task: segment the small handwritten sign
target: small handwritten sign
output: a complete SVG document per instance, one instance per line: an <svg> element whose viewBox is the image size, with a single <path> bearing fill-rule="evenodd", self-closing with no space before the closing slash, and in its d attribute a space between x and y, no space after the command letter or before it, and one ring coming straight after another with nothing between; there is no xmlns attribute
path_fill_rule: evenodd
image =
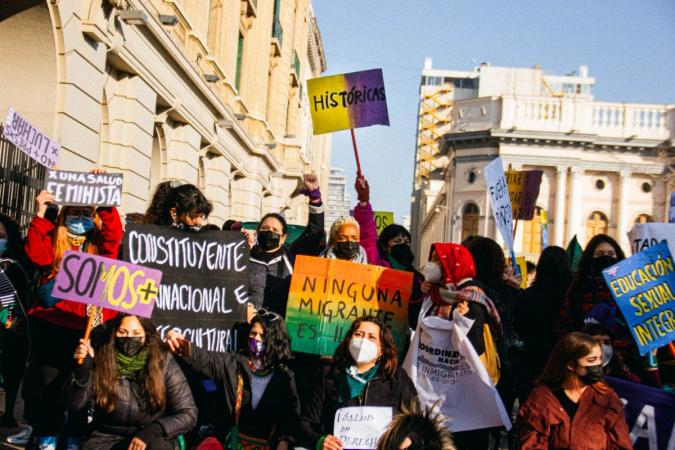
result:
<svg viewBox="0 0 675 450"><path fill-rule="evenodd" d="M29 156L39 163L46 167L52 167L57 165L60 157L61 145L36 128L10 107L7 114L3 130L3 137L18 147Z"/></svg>
<svg viewBox="0 0 675 450"><path fill-rule="evenodd" d="M52 294L54 297L97 306L144 317L150 318L158 295L162 275L161 271L109 258L71 250L65 252L60 268L57 274Z"/></svg>
<svg viewBox="0 0 675 450"><path fill-rule="evenodd" d="M391 422L393 415L392 408L388 407L345 407L337 410L334 423L334 434L343 444L343 449L348 450L370 450L376 448L379 439L384 433Z"/></svg>
<svg viewBox="0 0 675 450"><path fill-rule="evenodd" d="M97 174L85 172L78 172L54 170L48 170L44 189L54 194L56 203L63 205L78 206L120 206L123 180L123 174L116 173L108 174Z"/></svg>

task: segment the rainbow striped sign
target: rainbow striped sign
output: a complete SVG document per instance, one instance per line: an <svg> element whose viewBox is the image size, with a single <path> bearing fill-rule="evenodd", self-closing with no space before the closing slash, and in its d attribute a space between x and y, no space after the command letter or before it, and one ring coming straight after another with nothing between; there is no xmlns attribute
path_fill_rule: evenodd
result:
<svg viewBox="0 0 675 450"><path fill-rule="evenodd" d="M345 129L352 129L379 124L388 126L389 122L384 83L381 69L370 70L310 79L307 83L314 134L322 134Z"/></svg>

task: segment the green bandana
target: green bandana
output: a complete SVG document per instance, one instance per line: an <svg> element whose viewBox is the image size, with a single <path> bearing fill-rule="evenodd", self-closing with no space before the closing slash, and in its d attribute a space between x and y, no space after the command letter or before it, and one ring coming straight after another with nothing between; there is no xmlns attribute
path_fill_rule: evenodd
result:
<svg viewBox="0 0 675 450"><path fill-rule="evenodd" d="M148 350L144 349L136 355L131 357L124 355L117 351L115 353L119 376L126 378L133 378L136 373L143 369L146 363L148 356Z"/></svg>
<svg viewBox="0 0 675 450"><path fill-rule="evenodd" d="M341 375L339 390L339 401L344 402L361 395L369 381L373 379L377 373L380 365L375 365L375 366L362 374L358 373L355 366L350 367L343 373Z"/></svg>
<svg viewBox="0 0 675 450"><path fill-rule="evenodd" d="M399 262L393 257L389 254L385 256L392 266L393 269L406 271L407 269L408 271L407 267Z"/></svg>

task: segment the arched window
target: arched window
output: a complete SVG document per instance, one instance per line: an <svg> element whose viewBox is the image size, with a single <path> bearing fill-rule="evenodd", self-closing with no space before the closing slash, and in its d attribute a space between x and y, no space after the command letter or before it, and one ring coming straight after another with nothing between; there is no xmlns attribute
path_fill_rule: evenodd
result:
<svg viewBox="0 0 675 450"><path fill-rule="evenodd" d="M600 234L608 234L608 220L607 216L603 213L599 211L593 211L589 217L586 222L586 228L585 239L587 244L593 236Z"/></svg>
<svg viewBox="0 0 675 450"><path fill-rule="evenodd" d="M642 224L649 223L653 222L653 218L651 215L645 214L639 214L635 220L635 224Z"/></svg>
<svg viewBox="0 0 675 450"><path fill-rule="evenodd" d="M462 224L461 241L463 241L470 236L474 236L478 234L479 208L475 203L467 203L462 209Z"/></svg>
<svg viewBox="0 0 675 450"><path fill-rule="evenodd" d="M156 186L166 178L166 165L167 161L166 148L166 143L163 126L159 124L154 127L151 158L150 182L150 192L154 192Z"/></svg>

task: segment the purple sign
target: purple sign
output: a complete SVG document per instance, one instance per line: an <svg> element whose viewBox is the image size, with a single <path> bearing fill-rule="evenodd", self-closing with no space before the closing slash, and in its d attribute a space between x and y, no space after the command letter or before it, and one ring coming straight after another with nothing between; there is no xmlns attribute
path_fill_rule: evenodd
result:
<svg viewBox="0 0 675 450"><path fill-rule="evenodd" d="M150 318L158 295L162 275L162 271L122 261L86 253L74 251L65 251L52 293L53 297L97 306L134 315Z"/></svg>
<svg viewBox="0 0 675 450"><path fill-rule="evenodd" d="M6 119L3 130L3 137L18 147L29 156L42 165L51 168L58 164L61 148L59 143L51 139L45 134L36 128L10 107Z"/></svg>

